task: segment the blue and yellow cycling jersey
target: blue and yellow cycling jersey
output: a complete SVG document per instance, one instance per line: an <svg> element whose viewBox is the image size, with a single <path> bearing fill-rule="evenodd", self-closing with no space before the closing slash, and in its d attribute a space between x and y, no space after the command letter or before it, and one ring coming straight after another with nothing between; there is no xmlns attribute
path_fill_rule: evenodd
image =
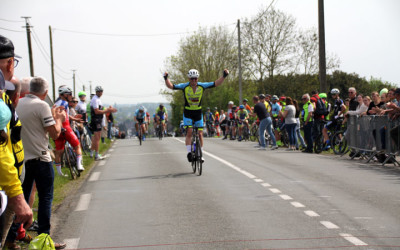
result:
<svg viewBox="0 0 400 250"><path fill-rule="evenodd" d="M248 118L248 114L247 110L240 110L237 112L237 116L239 120L243 120L247 118Z"/></svg>
<svg viewBox="0 0 400 250"><path fill-rule="evenodd" d="M157 117L158 115L162 121L166 119L165 118L164 115L167 114L168 114L166 109L164 106L163 109L160 109L159 106L156 110Z"/></svg>
<svg viewBox="0 0 400 250"><path fill-rule="evenodd" d="M185 100L185 110L201 110L201 103L203 95L205 89L215 87L215 82L198 82L195 90L194 92L192 87L191 87L189 82L185 83L181 83L172 86L174 90L178 90L178 89L183 91Z"/></svg>
<svg viewBox="0 0 400 250"><path fill-rule="evenodd" d="M208 111L205 113L205 120L206 122L213 121L213 117L214 119L212 112Z"/></svg>

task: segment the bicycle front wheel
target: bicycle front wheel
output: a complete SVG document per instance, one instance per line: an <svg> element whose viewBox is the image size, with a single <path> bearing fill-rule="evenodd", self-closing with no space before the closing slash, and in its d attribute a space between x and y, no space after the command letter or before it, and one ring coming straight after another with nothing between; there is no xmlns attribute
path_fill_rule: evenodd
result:
<svg viewBox="0 0 400 250"><path fill-rule="evenodd" d="M202 174L202 153L200 144L199 139L200 138L196 138L196 158L197 172L198 176L201 176Z"/></svg>
<svg viewBox="0 0 400 250"><path fill-rule="evenodd" d="M324 138L322 134L320 134L316 139L316 141L314 143L314 152L318 154L322 152L324 149Z"/></svg>
<svg viewBox="0 0 400 250"><path fill-rule="evenodd" d="M257 126L256 128L255 126L251 128L250 135L250 141L254 142L257 141L257 137L258 133Z"/></svg>
<svg viewBox="0 0 400 250"><path fill-rule="evenodd" d="M331 147L336 155L340 155L344 154L347 150L347 142L345 138L344 133L343 131L337 131L333 136L332 140L331 141Z"/></svg>

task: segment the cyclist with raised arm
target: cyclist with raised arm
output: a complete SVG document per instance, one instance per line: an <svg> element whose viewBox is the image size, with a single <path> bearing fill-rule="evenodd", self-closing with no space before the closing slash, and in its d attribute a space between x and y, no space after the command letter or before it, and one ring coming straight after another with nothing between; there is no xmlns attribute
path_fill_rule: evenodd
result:
<svg viewBox="0 0 400 250"><path fill-rule="evenodd" d="M156 114L158 118L158 125L162 127L162 133L165 134L166 134L166 121L168 117L168 114L166 109L163 104L160 104L158 108L156 110Z"/></svg>
<svg viewBox="0 0 400 250"><path fill-rule="evenodd" d="M189 162L193 161L192 160L191 147L191 140L193 129L193 125L202 130L204 126L203 123L202 109L201 104L204 91L206 89L214 87L217 87L223 83L225 79L229 74L228 70L224 68L223 76L218 79L214 82L198 82L199 72L195 69L191 69L188 73L189 82L174 85L168 78L168 74L166 71L164 74L165 83L168 88L174 90L182 90L184 95L185 103L183 117L184 124L187 128L186 140L185 142L187 150L187 157ZM203 147L203 134L199 133L201 147Z"/></svg>
<svg viewBox="0 0 400 250"><path fill-rule="evenodd" d="M69 111L69 107L68 102L72 102L72 90L68 87L63 85L58 88L59 98L56 100L55 105L57 107L63 107L66 112L66 118L62 125L63 131L59 137L55 141L56 150L55 153L55 160L57 171L59 175L64 176L61 170L61 156L64 150L65 141L68 141L74 149L77 155L77 170L81 171L85 170L82 164L82 153L79 140L76 135L73 131L70 125L70 120L80 122L82 115L71 116Z"/></svg>
<svg viewBox="0 0 400 250"><path fill-rule="evenodd" d="M140 128L142 132L142 140L145 141L145 134L144 134L146 130L145 124L146 122L146 112L144 107L142 106L140 106L135 112L134 121L135 119L135 126L138 136L138 132ZM140 123L140 127L139 129L139 125Z"/></svg>
<svg viewBox="0 0 400 250"><path fill-rule="evenodd" d="M244 105L240 105L239 107L239 111L237 113L238 124L239 136L239 140L240 142L242 140L243 130L244 127L245 125L247 130L249 128L248 123L249 114L248 114L247 110L246 110Z"/></svg>

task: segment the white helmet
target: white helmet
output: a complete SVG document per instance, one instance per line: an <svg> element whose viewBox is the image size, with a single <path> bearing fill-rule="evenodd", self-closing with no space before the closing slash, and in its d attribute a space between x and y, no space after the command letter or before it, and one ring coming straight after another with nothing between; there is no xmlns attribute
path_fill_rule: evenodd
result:
<svg viewBox="0 0 400 250"><path fill-rule="evenodd" d="M144 106L140 106L139 109L139 111L144 111L145 110Z"/></svg>
<svg viewBox="0 0 400 250"><path fill-rule="evenodd" d="M100 86L96 86L95 89L96 92L103 92L103 88Z"/></svg>
<svg viewBox="0 0 400 250"><path fill-rule="evenodd" d="M189 70L188 75L187 73L188 78L199 78L199 73L196 69L193 69Z"/></svg>
<svg viewBox="0 0 400 250"><path fill-rule="evenodd" d="M67 93L68 94L72 94L72 90L68 87L65 85L63 85L59 87L58 91L60 95L63 94Z"/></svg>
<svg viewBox="0 0 400 250"><path fill-rule="evenodd" d="M229 101L228 104L229 105L233 105L234 104L233 101Z"/></svg>
<svg viewBox="0 0 400 250"><path fill-rule="evenodd" d="M333 88L335 89L332 89L330 93L333 94L339 94L340 92L337 88Z"/></svg>

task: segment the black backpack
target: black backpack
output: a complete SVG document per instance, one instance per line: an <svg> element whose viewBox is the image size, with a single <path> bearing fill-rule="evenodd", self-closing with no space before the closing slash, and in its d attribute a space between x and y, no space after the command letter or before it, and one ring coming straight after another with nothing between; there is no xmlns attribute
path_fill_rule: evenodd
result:
<svg viewBox="0 0 400 250"><path fill-rule="evenodd" d="M317 98L316 107L315 114L319 116L324 116L328 114L329 113L325 104L323 100L321 99L323 98L319 98L318 100Z"/></svg>

